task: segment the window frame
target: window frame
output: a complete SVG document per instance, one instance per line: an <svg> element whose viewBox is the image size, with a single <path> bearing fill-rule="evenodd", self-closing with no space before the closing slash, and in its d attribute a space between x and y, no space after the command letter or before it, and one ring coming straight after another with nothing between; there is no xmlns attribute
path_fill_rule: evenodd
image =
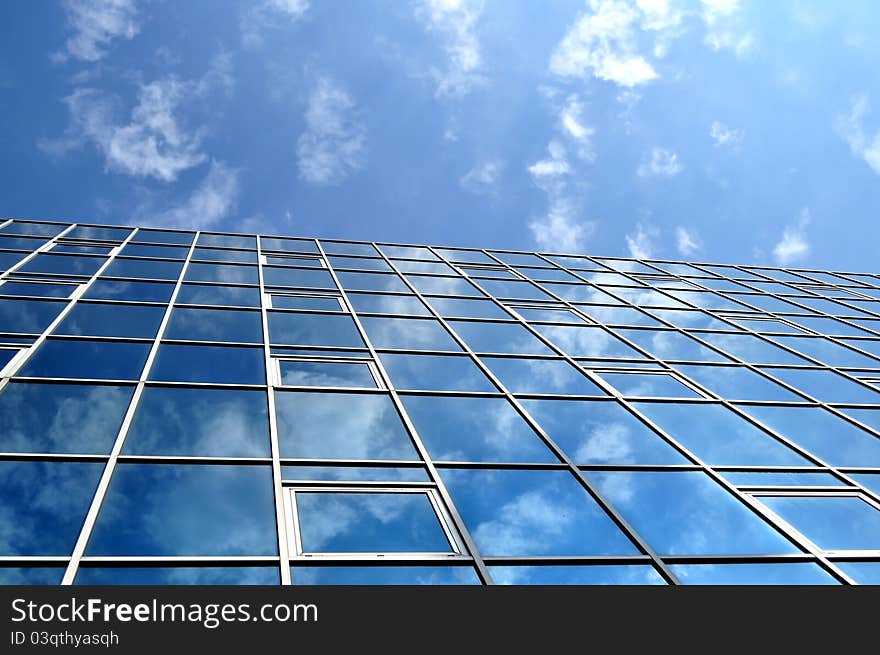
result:
<svg viewBox="0 0 880 655"><path fill-rule="evenodd" d="M272 387L288 389L374 389L387 391L376 364L373 360L360 357L323 357L316 354L315 356L277 355L272 356L270 375ZM342 387L323 387L312 385L292 385L284 384L281 368L281 362L309 362L329 364L354 364L365 365L373 379L375 387L346 386Z"/></svg>

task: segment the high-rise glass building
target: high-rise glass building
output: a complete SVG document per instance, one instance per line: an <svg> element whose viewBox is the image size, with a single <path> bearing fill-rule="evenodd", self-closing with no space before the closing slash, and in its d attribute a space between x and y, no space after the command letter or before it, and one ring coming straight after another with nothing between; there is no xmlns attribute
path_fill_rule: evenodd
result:
<svg viewBox="0 0 880 655"><path fill-rule="evenodd" d="M488 584L510 583L651 584L750 583L862 584L880 582L880 276L870 274L134 228L0 219L0 519L0 581L7 583Z"/></svg>

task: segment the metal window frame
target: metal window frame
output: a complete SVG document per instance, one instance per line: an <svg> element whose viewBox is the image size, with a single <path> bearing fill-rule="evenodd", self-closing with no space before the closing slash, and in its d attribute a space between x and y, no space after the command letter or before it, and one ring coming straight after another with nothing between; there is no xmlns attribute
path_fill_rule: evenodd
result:
<svg viewBox="0 0 880 655"><path fill-rule="evenodd" d="M382 380L375 362L371 359L363 358L347 358L335 356L322 357L317 355L313 356L281 355L273 353L272 358L273 366L270 374L275 376L273 384L276 388L291 389L345 389L349 390L358 389L368 389L387 390ZM352 364L366 366L373 380L375 387L344 386L340 387L324 387L316 385L284 385L281 367L282 362L308 362L324 364Z"/></svg>

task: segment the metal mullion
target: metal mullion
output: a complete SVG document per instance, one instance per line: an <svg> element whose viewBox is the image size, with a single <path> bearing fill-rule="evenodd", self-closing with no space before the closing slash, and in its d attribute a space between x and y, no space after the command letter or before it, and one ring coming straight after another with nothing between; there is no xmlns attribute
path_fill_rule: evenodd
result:
<svg viewBox="0 0 880 655"><path fill-rule="evenodd" d="M347 294L326 254L320 241L315 239L318 250L328 263L328 270L338 289L344 305L349 312L361 337L366 345L386 386L397 411L404 423L415 446L427 469L429 477L437 486L437 490L458 533L473 558L478 577L485 584L490 585L494 584L491 575L483 562L480 554L443 481L428 452L410 419L392 381L365 330ZM375 243L371 243L372 247L406 285L424 302L424 300L407 279L403 277Z"/></svg>
<svg viewBox="0 0 880 655"><path fill-rule="evenodd" d="M507 399L522 417L560 461L566 465L568 470L605 513L640 551L650 556L655 566L667 581L678 584L678 579L663 563L646 541L642 538L604 497L601 493L568 456L530 415L518 400L475 353L468 344L431 305L427 303L421 293L406 279L406 283L426 306L452 337L496 387L502 391ZM576 366L571 358L521 320L517 321L552 349L559 352L572 364ZM458 266L437 253L432 246L428 248L431 252L461 275L462 271ZM469 280L474 286L515 318L514 314L472 280ZM504 262L484 250L482 254L507 267ZM397 270L393 263L386 257L386 261ZM600 389L606 384L601 381Z"/></svg>
<svg viewBox="0 0 880 655"><path fill-rule="evenodd" d="M78 569L80 560L83 556L106 494L126 437L145 386L150 370L158 352L163 334L170 319L176 297L182 284L199 233L198 230L184 262L151 348L139 377L138 383L133 394L118 432L87 514L77 540L61 585L72 585ZM139 228L135 228L121 245L117 253L137 234Z"/></svg>
<svg viewBox="0 0 880 655"><path fill-rule="evenodd" d="M73 223L57 235L48 239L45 243L33 251L21 260L0 275L0 281L5 279L17 271L27 263L33 259L38 255L49 251L55 244L57 240L75 228L79 224ZM111 256L113 255L111 250Z"/></svg>
<svg viewBox="0 0 880 655"><path fill-rule="evenodd" d="M272 462L273 494L275 509L276 531L280 570L281 585L291 585L290 558L287 529L287 524L280 458L280 450L275 402L275 377L272 373L273 359L272 359L268 320L266 288L264 282L262 247L262 237L258 235L256 239L256 249L264 359L264 366L267 385L266 389L269 424L270 447Z"/></svg>

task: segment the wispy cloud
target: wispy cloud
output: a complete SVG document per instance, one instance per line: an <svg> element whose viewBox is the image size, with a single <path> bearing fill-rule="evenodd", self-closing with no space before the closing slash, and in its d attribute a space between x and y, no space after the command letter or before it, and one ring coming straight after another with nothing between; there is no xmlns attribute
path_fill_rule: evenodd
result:
<svg viewBox="0 0 880 655"><path fill-rule="evenodd" d="M242 42L245 47L255 47L262 44L264 31L281 25L299 20L306 12L310 5L309 0L266 0L250 7L241 14L239 25L241 33Z"/></svg>
<svg viewBox="0 0 880 655"><path fill-rule="evenodd" d="M650 152L644 156L637 170L637 174L642 177L653 176L660 176L671 177L677 175L683 170L683 166L680 161L677 154L674 151L655 146Z"/></svg>
<svg viewBox="0 0 880 655"><path fill-rule="evenodd" d="M841 115L837 118L835 125L837 132L849 146L853 154L866 162L876 174L880 174L880 129L875 130L872 135L867 133L864 124L864 119L869 110L869 101L866 95L858 95L851 99L849 112Z"/></svg>
<svg viewBox="0 0 880 655"><path fill-rule="evenodd" d="M440 97L459 97L468 93L474 85L482 80L482 55L476 27L483 5L482 0L426 0L417 6L416 13L430 31L434 31L442 35L447 58L445 70L434 69L432 73L437 83L436 94Z"/></svg>
<svg viewBox="0 0 880 655"><path fill-rule="evenodd" d="M65 42L65 51L53 54L53 58L59 61L63 61L71 57L80 60L92 62L98 61L106 55L108 45L116 38L132 39L139 31L138 14L134 0L65 0L64 7L68 25L73 33Z"/></svg>
<svg viewBox="0 0 880 655"><path fill-rule="evenodd" d="M566 157L565 149L563 145L557 141L551 141L548 146L548 157L538 161L528 167L528 171L539 186L546 189L547 183L556 184L559 177L570 173L570 167Z"/></svg>
<svg viewBox="0 0 880 655"><path fill-rule="evenodd" d="M694 232L680 226L675 229L676 241L676 246L679 254L686 257L694 254L700 250L702 246L700 241Z"/></svg>
<svg viewBox="0 0 880 655"><path fill-rule="evenodd" d="M472 193L483 195L497 195L497 185L503 167L500 161L492 160L476 165L460 178L459 183L466 190Z"/></svg>
<svg viewBox="0 0 880 655"><path fill-rule="evenodd" d="M639 221L636 226L635 232L626 235L625 239L631 257L639 259L651 258L655 251L655 242L659 234L659 230L655 227L645 222Z"/></svg>
<svg viewBox="0 0 880 655"><path fill-rule="evenodd" d="M577 95L571 95L559 114L560 125L564 134L577 144L577 153L580 158L592 162L596 156L592 148L591 140L595 130L591 127L584 124L583 113L584 106Z"/></svg>
<svg viewBox="0 0 880 655"><path fill-rule="evenodd" d="M140 214L150 224L177 228L194 229L205 229L216 226L230 215L236 205L240 191L239 172L224 163L213 161L206 176L187 199L178 205L156 212L142 210Z"/></svg>
<svg viewBox="0 0 880 655"><path fill-rule="evenodd" d="M806 230L811 221L811 215L808 208L803 208L797 219L785 227L780 241L774 246L773 253L775 259L780 265L785 266L804 258L810 252L810 245L807 239Z"/></svg>
<svg viewBox="0 0 880 655"><path fill-rule="evenodd" d="M715 145L721 147L728 147L734 149L738 148L742 144L744 137L744 131L740 129L731 128L718 121L714 121L710 128L710 135Z"/></svg>
<svg viewBox="0 0 880 655"><path fill-rule="evenodd" d="M297 160L300 177L308 183L318 185L336 185L363 166L366 154L366 130L359 116L355 102L346 90L327 77L320 77L310 95L305 115L306 129L299 137L297 145Z"/></svg>
<svg viewBox="0 0 880 655"><path fill-rule="evenodd" d="M704 42L716 51L724 49L730 50L739 58L743 58L749 55L754 50L756 43L754 34L742 25L740 0L701 0L703 8L703 18L706 28Z"/></svg>

